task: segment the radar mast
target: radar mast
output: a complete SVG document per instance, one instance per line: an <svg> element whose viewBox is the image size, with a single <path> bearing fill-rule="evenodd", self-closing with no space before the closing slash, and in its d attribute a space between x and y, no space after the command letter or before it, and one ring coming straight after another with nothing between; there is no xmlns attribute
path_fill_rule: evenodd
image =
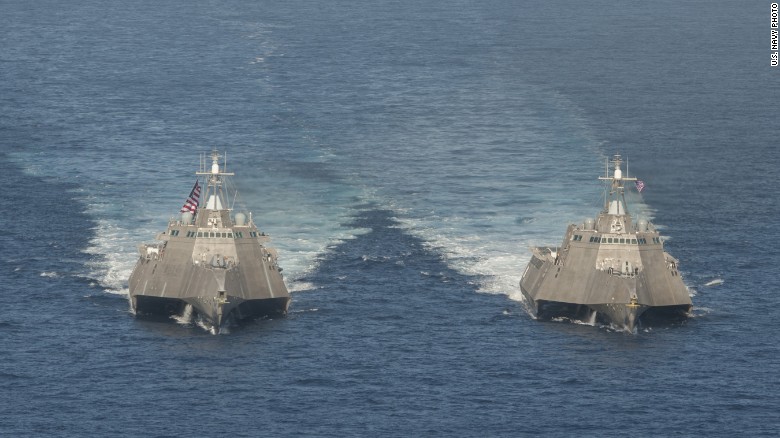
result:
<svg viewBox="0 0 780 438"><path fill-rule="evenodd" d="M624 181L637 181L636 177L624 177L621 169L622 159L620 154L615 154L612 160L605 165L605 176L597 178L600 180L612 182L608 185L605 184L605 197L604 212L608 214L617 215L629 215L626 206ZM612 176L609 175L609 163L612 163L614 171Z"/></svg>
<svg viewBox="0 0 780 438"><path fill-rule="evenodd" d="M205 184L206 188L205 192L206 206L206 210L230 210L227 201L225 182L225 177L234 176L234 173L227 172L226 159L226 153L222 156L215 148L211 154L211 167L207 170L207 159L204 153L201 157L200 171L196 172L196 175L205 177ZM220 167L220 157L223 161Z"/></svg>

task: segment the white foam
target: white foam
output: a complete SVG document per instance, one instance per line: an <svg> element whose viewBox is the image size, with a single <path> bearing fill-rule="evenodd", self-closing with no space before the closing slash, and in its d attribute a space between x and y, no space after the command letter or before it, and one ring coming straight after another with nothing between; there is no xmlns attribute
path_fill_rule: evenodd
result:
<svg viewBox="0 0 780 438"><path fill-rule="evenodd" d="M135 246L145 240L136 235L139 231L132 231L124 228L115 221L104 218L98 218L90 244L83 252L92 256L91 260L87 264L88 271L87 275L91 278L95 278L106 291L112 293L120 293L127 288L127 281L139 256ZM144 230L148 232L146 239L147 242L156 234L149 230Z"/></svg>
<svg viewBox="0 0 780 438"><path fill-rule="evenodd" d="M690 318L694 318L703 317L708 315L714 312L715 311L711 308L705 307L698 307L694 306L691 310L688 315Z"/></svg>
<svg viewBox="0 0 780 438"><path fill-rule="evenodd" d="M129 290L128 288L124 288L122 289L112 289L104 290L105 293L116 295L125 296L129 297Z"/></svg>
<svg viewBox="0 0 780 438"><path fill-rule="evenodd" d="M150 229L134 229L125 225L127 213L149 214L155 212L142 206L157 206L161 197L150 195L140 198L115 194L115 186L116 172L92 172L93 169L116 169L115 161L123 157L114 155L81 151L81 157L69 154L65 157L50 156L45 159L31 153L17 153L14 158L26 173L33 175L44 175L56 183L63 180L87 183L71 191L77 200L86 205L86 213L92 217L96 224L89 245L82 252L91 256L80 276L95 280L107 293L126 294L127 279L132 271L137 256L136 245L145 240L151 240L157 232ZM133 166L134 160L128 160L129 165L121 173L168 171L164 166L151 169ZM83 168L70 166L71 162L90 162L91 166ZM126 224L149 223L137 217ZM173 167L177 165L175 160L167 160L167 165ZM41 170L41 162L47 162L45 174ZM90 172L88 181L82 172ZM152 175L146 175L150 180Z"/></svg>
<svg viewBox="0 0 780 438"><path fill-rule="evenodd" d="M710 287L722 285L724 282L724 280L720 278L716 278L704 284L704 286Z"/></svg>
<svg viewBox="0 0 780 438"><path fill-rule="evenodd" d="M316 312L320 310L317 308L312 308L310 309L296 309L288 313L294 314L303 313Z"/></svg>
<svg viewBox="0 0 780 438"><path fill-rule="evenodd" d="M217 328L215 327L211 324L206 323L202 318L198 317L196 317L194 321L196 325L212 335L214 335L218 334Z"/></svg>
<svg viewBox="0 0 780 438"><path fill-rule="evenodd" d="M193 305L187 304L183 310L181 315L174 315L170 317L175 320L178 324L185 325L191 325L193 321L194 312Z"/></svg>
<svg viewBox="0 0 780 438"><path fill-rule="evenodd" d="M292 293L299 292L312 291L317 289L317 286L312 283L308 282L300 281L291 281L287 286L288 292Z"/></svg>
<svg viewBox="0 0 780 438"><path fill-rule="evenodd" d="M354 239L359 235L370 231L365 229L348 229L341 226L336 220L331 220L331 226L327 228L328 233L323 233L322 229L315 231L307 238L295 237L301 231L297 230L290 235L282 234L292 230L270 224L269 228L273 227L280 237L271 236L272 240L271 245L276 248L279 256L279 263L282 268L288 290L297 290L301 286L296 286L297 279L304 278L317 269L324 253L331 249L348 240Z"/></svg>
<svg viewBox="0 0 780 438"><path fill-rule="evenodd" d="M443 260L450 267L462 274L481 277L477 291L483 293L503 294L516 301L524 301L519 285L522 273L530 257L529 248L531 241L527 236L519 234L520 225L508 225L499 231L485 232L480 233L478 224L470 219L454 217L429 220L418 218L405 218L397 211L397 219L408 232L424 240L426 247L441 254ZM436 222L442 223L442 227L435 227ZM564 224L560 230L566 229Z"/></svg>

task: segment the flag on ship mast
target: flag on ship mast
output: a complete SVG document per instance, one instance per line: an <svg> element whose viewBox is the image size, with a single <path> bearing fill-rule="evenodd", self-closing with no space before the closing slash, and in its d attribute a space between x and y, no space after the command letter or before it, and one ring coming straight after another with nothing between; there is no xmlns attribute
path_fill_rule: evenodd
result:
<svg viewBox="0 0 780 438"><path fill-rule="evenodd" d="M199 184L198 180L196 180L195 184L189 196L185 202L181 210L182 213L189 212L196 213L197 209L199 205L199 201L201 188Z"/></svg>
<svg viewBox="0 0 780 438"><path fill-rule="evenodd" d="M639 193L641 193L645 186L645 184L642 180L638 180L634 183L636 184L636 188Z"/></svg>

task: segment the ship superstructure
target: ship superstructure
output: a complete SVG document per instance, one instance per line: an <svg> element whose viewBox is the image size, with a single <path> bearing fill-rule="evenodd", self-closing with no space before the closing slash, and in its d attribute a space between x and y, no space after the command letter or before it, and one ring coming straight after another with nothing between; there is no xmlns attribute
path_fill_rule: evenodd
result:
<svg viewBox="0 0 780 438"><path fill-rule="evenodd" d="M606 182L604 208L595 219L586 219L583 224L569 226L560 247L535 247L520 283L522 292L535 316L545 319L561 316L587 321L603 321L632 332L641 318L685 318L692 306L690 295L680 276L677 260L664 250L662 237L652 223L645 219L634 221L627 209L625 182L636 183L636 178L624 176L621 168L622 160L620 155L615 155L611 162L614 172L609 175L609 166L599 179Z"/></svg>
<svg viewBox="0 0 780 438"><path fill-rule="evenodd" d="M132 310L138 315L181 315L188 306L208 324L217 329L230 318L237 320L286 314L290 298L282 277L275 250L267 246L270 240L253 222L251 213L233 211L236 194L232 193L227 183L234 174L226 171L226 158L215 151L211 155L211 162L203 155L195 186L178 218L171 219L166 230L158 235L155 243L138 245L140 257L129 279L129 292Z"/></svg>

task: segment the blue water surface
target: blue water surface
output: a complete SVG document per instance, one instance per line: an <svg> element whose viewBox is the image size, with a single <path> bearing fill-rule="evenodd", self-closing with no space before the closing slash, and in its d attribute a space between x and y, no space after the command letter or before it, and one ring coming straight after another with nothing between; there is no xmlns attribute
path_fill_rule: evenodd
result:
<svg viewBox="0 0 780 438"><path fill-rule="evenodd" d="M0 218L0 434L11 436L628 436L776 436L780 431L777 268L778 198L776 188L780 70L769 66L769 2L712 2L336 1L106 2L89 0L73 3L0 1L0 144L4 211ZM136 245L153 239L180 207L192 186L200 152L225 149L241 200L278 249L292 301L287 318L257 321L216 336L193 323L139 321L128 312L127 279L136 261ZM695 304L691 319L683 323L640 328L634 335L574 321L538 322L528 315L517 286L534 244L559 244L566 226L593 216L601 209L603 160L617 152L629 158L629 170L647 183L641 196L632 195L634 214L653 219L667 238L666 249L678 259Z"/></svg>

